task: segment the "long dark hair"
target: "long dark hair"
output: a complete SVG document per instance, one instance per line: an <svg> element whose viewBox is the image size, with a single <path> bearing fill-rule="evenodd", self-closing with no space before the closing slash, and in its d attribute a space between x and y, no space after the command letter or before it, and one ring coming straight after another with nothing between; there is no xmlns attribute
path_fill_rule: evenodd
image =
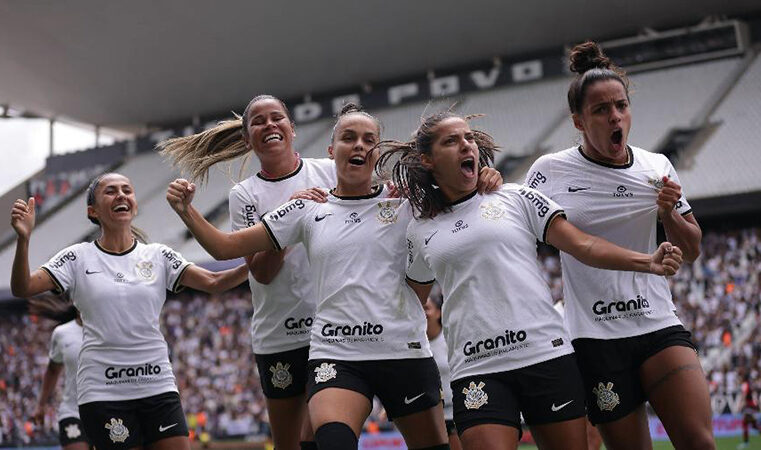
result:
<svg viewBox="0 0 761 450"><path fill-rule="evenodd" d="M28 308L30 314L45 317L60 323L65 323L75 319L78 315L78 311L67 295L42 294L28 299Z"/></svg>
<svg viewBox="0 0 761 450"><path fill-rule="evenodd" d="M87 189L86 201L87 207L95 205L95 192L102 179L106 176L114 174L117 175L122 175L117 173L104 173L93 179ZM130 230L137 241L144 243L148 243L148 238L147 233L134 225L130 225ZM87 217L90 222L96 225L100 226L98 219L88 214Z"/></svg>
<svg viewBox="0 0 761 450"><path fill-rule="evenodd" d="M625 72L614 64L602 51L598 44L592 41L587 41L572 48L569 55L569 69L577 75L571 83L568 92L568 100L569 108L572 114L577 114L582 111L585 93L587 88L596 82L608 80L615 80L621 83L625 90L628 99L629 96L629 81Z"/></svg>
<svg viewBox="0 0 761 450"><path fill-rule="evenodd" d="M433 218L438 214L449 210L449 203L439 188L432 172L423 166L421 155L431 155L433 142L436 137L435 129L443 120L454 117L458 117L468 121L481 115L458 116L449 110L434 114L424 119L418 129L414 132L411 140L404 142L389 140L380 142L379 147L383 149L380 157L376 164L376 172L382 178L389 178L389 170L385 167L391 163L390 178L400 191L402 196L407 198L421 218ZM494 162L494 154L499 148L489 134L481 131L472 129L475 141L479 150L479 167L489 167Z"/></svg>

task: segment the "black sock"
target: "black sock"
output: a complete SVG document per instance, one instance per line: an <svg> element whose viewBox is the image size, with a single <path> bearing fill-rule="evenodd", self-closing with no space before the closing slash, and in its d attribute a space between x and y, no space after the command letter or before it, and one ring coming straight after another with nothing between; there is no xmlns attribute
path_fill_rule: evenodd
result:
<svg viewBox="0 0 761 450"><path fill-rule="evenodd" d="M315 440L317 444L317 448L321 450L356 450L358 447L358 440L352 429L346 423L336 422L329 422L319 427L315 432Z"/></svg>
<svg viewBox="0 0 761 450"><path fill-rule="evenodd" d="M445 444L440 444L432 446L421 448L413 449L416 450L449 450L450 448L449 444L447 443L443 443Z"/></svg>
<svg viewBox="0 0 761 450"><path fill-rule="evenodd" d="M303 450L318 450L317 442L313 441L301 441L300 444L300 449Z"/></svg>

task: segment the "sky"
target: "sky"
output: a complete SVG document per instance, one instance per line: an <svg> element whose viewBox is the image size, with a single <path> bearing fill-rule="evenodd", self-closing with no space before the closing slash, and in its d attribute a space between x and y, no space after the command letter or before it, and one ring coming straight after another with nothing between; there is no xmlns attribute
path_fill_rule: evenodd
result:
<svg viewBox="0 0 761 450"><path fill-rule="evenodd" d="M0 196L44 167L46 158L50 155L49 135L50 131L49 121L46 119L0 118ZM95 134L93 129L61 122L57 122L54 126L54 154L61 154L73 151L87 149L95 146ZM101 133L101 145L106 145L113 142L113 138Z"/></svg>

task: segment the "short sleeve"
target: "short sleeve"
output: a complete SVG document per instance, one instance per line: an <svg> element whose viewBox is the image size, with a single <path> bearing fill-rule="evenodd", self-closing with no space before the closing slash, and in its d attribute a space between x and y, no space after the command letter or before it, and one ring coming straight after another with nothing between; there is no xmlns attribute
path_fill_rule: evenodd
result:
<svg viewBox="0 0 761 450"><path fill-rule="evenodd" d="M685 194L684 189L682 189L682 194L678 202L676 203L675 208L680 215L684 216L691 213L692 211L691 207L687 201ZM670 161L667 162L668 174L669 178L681 186L682 186L676 171Z"/></svg>
<svg viewBox="0 0 761 450"><path fill-rule="evenodd" d="M49 353L49 359L57 363L63 363L63 351L61 343L61 335L57 327L56 329L53 330L51 337Z"/></svg>
<svg viewBox="0 0 761 450"><path fill-rule="evenodd" d="M537 190L525 186L521 186L518 191L521 210L526 220L526 224L535 237L542 242L546 242L546 236L550 225L552 221L556 216L560 215L564 216L564 211L558 204Z"/></svg>
<svg viewBox="0 0 761 450"><path fill-rule="evenodd" d="M185 270L192 264L184 259L181 254L164 245L160 245L159 250L161 254L161 260L164 264L166 285L166 289L174 293L179 292L182 288L180 281Z"/></svg>
<svg viewBox="0 0 761 450"><path fill-rule="evenodd" d="M237 184L230 190L228 201L232 232L253 226L260 222L261 218L257 206L240 184Z"/></svg>
<svg viewBox="0 0 761 450"><path fill-rule="evenodd" d="M435 281L435 277L420 251L420 245L414 232L411 228L413 224L411 224L407 231L407 246L408 254L406 264L406 277L411 281L420 284L430 284Z"/></svg>
<svg viewBox="0 0 761 450"><path fill-rule="evenodd" d="M262 221L269 236L277 250L281 250L287 246L303 241L306 225L306 219L309 213L313 208L314 203L310 201L302 199L294 199L280 206L270 213L264 216Z"/></svg>
<svg viewBox="0 0 761 450"><path fill-rule="evenodd" d="M79 249L79 244L65 248L40 267L49 275L55 284L54 292L60 294L65 292L72 288L75 282L75 276L77 271L78 261L82 258Z"/></svg>
<svg viewBox="0 0 761 450"><path fill-rule="evenodd" d="M530 188L536 190L547 196L552 197L552 183L550 173L551 160L548 154L536 160L527 173L527 175L524 185Z"/></svg>

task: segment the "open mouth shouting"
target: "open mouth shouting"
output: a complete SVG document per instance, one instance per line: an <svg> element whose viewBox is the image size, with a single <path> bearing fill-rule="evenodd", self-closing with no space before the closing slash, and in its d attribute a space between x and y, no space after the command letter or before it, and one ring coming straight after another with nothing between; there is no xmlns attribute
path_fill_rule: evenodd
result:
<svg viewBox="0 0 761 450"><path fill-rule="evenodd" d="M356 156L353 156L348 160L349 164L353 165L354 166L363 166L366 162L366 158L362 156L358 155L354 155Z"/></svg>
<svg viewBox="0 0 761 450"><path fill-rule="evenodd" d="M281 141L283 140L283 136L281 134L277 133L272 133L265 135L262 141L264 144L277 141Z"/></svg>
<svg viewBox="0 0 761 450"><path fill-rule="evenodd" d="M475 159L471 156L462 160L460 164L460 168L462 173L466 178L470 179L476 177L476 166Z"/></svg>
<svg viewBox="0 0 761 450"><path fill-rule="evenodd" d="M620 128L616 128L611 134L610 139L613 149L620 152L623 148L623 130Z"/></svg>

